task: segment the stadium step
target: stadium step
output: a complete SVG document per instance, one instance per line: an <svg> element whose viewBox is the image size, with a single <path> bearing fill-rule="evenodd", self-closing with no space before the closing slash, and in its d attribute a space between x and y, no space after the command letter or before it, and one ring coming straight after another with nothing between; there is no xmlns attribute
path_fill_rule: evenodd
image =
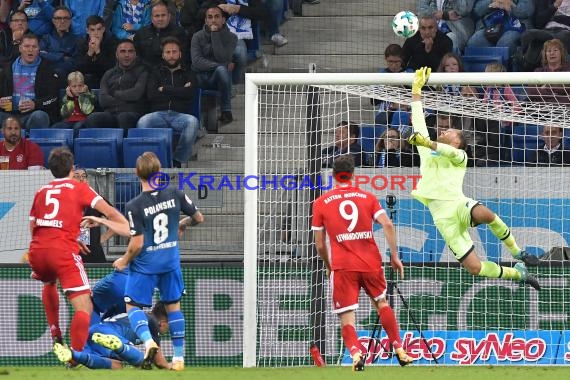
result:
<svg viewBox="0 0 570 380"><path fill-rule="evenodd" d="M369 16L374 15L378 16L385 15L394 15L404 9L415 10L417 6L417 0L406 0L390 2L374 0L353 0L349 1L343 0L324 0L319 4L313 5L307 4L303 4L302 11L303 17L308 16L344 16L348 15L357 16Z"/></svg>
<svg viewBox="0 0 570 380"><path fill-rule="evenodd" d="M344 55L338 54L329 55L309 54L292 54L288 55L274 55L269 58L271 71L280 72L295 72L304 73L308 72L309 64L314 63L317 65L317 72L377 72L384 59L383 55L353 54Z"/></svg>

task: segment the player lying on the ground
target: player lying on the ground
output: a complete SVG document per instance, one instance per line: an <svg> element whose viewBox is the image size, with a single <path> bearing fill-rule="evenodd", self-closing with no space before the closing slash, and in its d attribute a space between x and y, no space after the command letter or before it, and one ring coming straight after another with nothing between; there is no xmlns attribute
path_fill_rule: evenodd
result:
<svg viewBox="0 0 570 380"><path fill-rule="evenodd" d="M507 225L491 210L479 202L465 196L462 187L467 163L466 142L461 130L453 129L446 130L434 141L429 140L421 99L421 91L428 79L431 69L424 67L416 71L412 87L412 116L413 134L410 128L404 135L410 143L417 146L421 162L420 168L421 176L416 189L411 192L412 196L428 207L438 230L459 262L473 275L491 278L502 278L523 282L540 291L540 286L536 278L528 273L526 266L537 266L539 262L538 258L522 250L517 244ZM486 223L492 233L504 243L515 259L523 261L516 264L514 268L502 266L490 261L481 261L474 250L474 246L467 229Z"/></svg>
<svg viewBox="0 0 570 380"><path fill-rule="evenodd" d="M122 369L125 363L144 369L152 369L153 362L157 367L164 369L170 369L170 365L159 348L151 360L145 360L144 353L134 346L143 343L132 329L127 314L120 314L93 325L89 328L89 339L83 351L76 351L60 343L55 344L53 350L60 361L73 366L79 364L91 369ZM159 336L169 330L167 314L164 304L158 302L148 314L149 328L155 342L160 343Z"/></svg>
<svg viewBox="0 0 570 380"><path fill-rule="evenodd" d="M91 319L91 325L98 323L109 317L124 313L126 313L126 307L124 299L124 295L125 287L128 275L128 268L122 271L114 270L101 279L93 286L91 295L93 306L93 311Z"/></svg>

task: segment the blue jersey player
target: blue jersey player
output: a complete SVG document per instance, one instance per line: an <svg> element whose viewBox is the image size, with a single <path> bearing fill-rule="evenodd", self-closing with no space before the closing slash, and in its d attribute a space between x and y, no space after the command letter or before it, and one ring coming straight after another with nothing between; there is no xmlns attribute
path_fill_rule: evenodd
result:
<svg viewBox="0 0 570 380"><path fill-rule="evenodd" d="M142 343L131 327L127 314L123 313L106 319L91 326L89 330L89 338L83 351L76 351L60 343L54 344L54 351L60 361L72 366L80 364L92 369L121 369L125 363L145 369L151 369L152 363L145 363L143 353L134 346ZM167 313L164 304L158 302L149 314L149 328L154 341L159 342L160 335L168 331ZM153 359L155 365L160 368L167 369L171 367L159 350Z"/></svg>
<svg viewBox="0 0 570 380"><path fill-rule="evenodd" d="M125 290L125 303L131 325L136 334L145 344L145 362L150 363L159 349L149 330L147 318L141 307L150 306L155 287L159 290L161 302L165 304L168 315L168 320L173 349L172 370L184 370L184 353L185 319L180 307L180 302L184 289L180 265L180 256L178 244L178 232L189 226L203 222L203 217L191 200L182 191L171 188L156 191L151 185L154 175L161 170L159 160L153 152L145 152L136 160L136 172L142 186L142 193L127 203L126 212L130 227L131 238L125 254L114 262L113 266L120 270L130 267ZM179 221L181 212L190 217Z"/></svg>
<svg viewBox="0 0 570 380"><path fill-rule="evenodd" d="M101 279L93 286L91 294L93 306L93 311L91 319L91 325L98 323L102 320L115 315L123 313L126 313L126 309L124 299L124 294L126 282L128 274L128 269L121 271L115 270Z"/></svg>

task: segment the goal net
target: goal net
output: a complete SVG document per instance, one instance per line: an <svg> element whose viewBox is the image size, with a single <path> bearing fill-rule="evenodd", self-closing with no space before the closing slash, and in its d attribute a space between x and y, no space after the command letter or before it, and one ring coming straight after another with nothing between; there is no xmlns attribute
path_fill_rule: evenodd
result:
<svg viewBox="0 0 570 380"><path fill-rule="evenodd" d="M314 342L329 365L352 363L342 344L338 319L331 311L330 291L323 266L315 250L310 229L312 201L331 187L330 163L341 147L362 163L356 172L358 186L375 193L395 223L400 257L406 267L404 280L391 274L384 236L378 226L374 234L381 251L389 283L388 298L399 320L404 347L417 364L568 364L570 360L568 253L570 204L569 179L570 115L570 93L565 92L565 84L570 84L570 73L433 73L423 96L425 118L434 139L447 125L463 130L468 142L469 165L464 183L464 194L482 202L505 220L520 247L542 258L540 267L528 269L539 278L542 292L509 280L475 278L459 265L437 231L428 210L409 195L419 175L419 159L404 141L396 139L403 126L410 124L410 86L414 74L248 74L246 86L246 175L249 180L245 195L244 288L244 366L282 366L313 365L308 347ZM357 331L365 347L370 341L368 364L395 364L384 330L374 331L378 320L365 294L361 294L356 315ZM469 231L478 257L510 266L515 264L507 248L483 225ZM392 195L395 204L386 204L386 195ZM342 145L348 134L354 138Z"/></svg>

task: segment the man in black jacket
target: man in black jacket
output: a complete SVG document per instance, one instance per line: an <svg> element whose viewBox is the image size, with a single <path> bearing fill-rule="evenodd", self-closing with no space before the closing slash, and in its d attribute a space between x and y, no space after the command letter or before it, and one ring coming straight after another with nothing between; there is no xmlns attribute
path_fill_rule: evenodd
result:
<svg viewBox="0 0 570 380"><path fill-rule="evenodd" d="M150 107L152 112L140 118L137 124L137 128L171 128L175 134L180 136L178 143L173 154L173 167L179 167L191 157L193 146L196 140L199 124L197 118L189 114L195 94L195 90L197 83L193 72L181 64L182 55L181 42L174 37L165 37L162 42L162 64L153 71L149 78L147 89L147 96L150 101Z"/></svg>
<svg viewBox="0 0 570 380"><path fill-rule="evenodd" d="M159 1L151 8L151 24L140 29L134 36L134 41L137 51L145 64L151 69L156 67L161 64L163 51L161 45L161 40L167 37L175 37L180 41L182 52L182 64L189 64L188 50L186 34L183 28L178 26L174 23L171 23L171 15L166 4Z"/></svg>
<svg viewBox="0 0 570 380"><path fill-rule="evenodd" d="M5 112L0 112L0 124L11 115L18 115L22 124L26 129L41 128L48 128L57 117L58 90L59 80L50 63L39 56L39 42L38 37L32 34L25 34L19 46L20 56L0 74L0 108Z"/></svg>
<svg viewBox="0 0 570 380"><path fill-rule="evenodd" d="M118 42L116 49L117 66L105 72L101 81L99 96L99 104L105 112L96 112L89 115L84 124L84 128L121 128L125 130L135 127L138 120L146 111L146 89L148 77L147 67L137 60L137 53L134 44L131 40L125 39Z"/></svg>
<svg viewBox="0 0 570 380"><path fill-rule="evenodd" d="M77 70L82 72L85 77L85 81L89 88L99 88L101 80L105 72L113 67L116 63L115 56L115 52L116 40L110 32L106 34L105 22L103 18L96 15L92 15L87 18L86 23L87 36L79 40L76 47L76 52L75 61L77 66Z"/></svg>

